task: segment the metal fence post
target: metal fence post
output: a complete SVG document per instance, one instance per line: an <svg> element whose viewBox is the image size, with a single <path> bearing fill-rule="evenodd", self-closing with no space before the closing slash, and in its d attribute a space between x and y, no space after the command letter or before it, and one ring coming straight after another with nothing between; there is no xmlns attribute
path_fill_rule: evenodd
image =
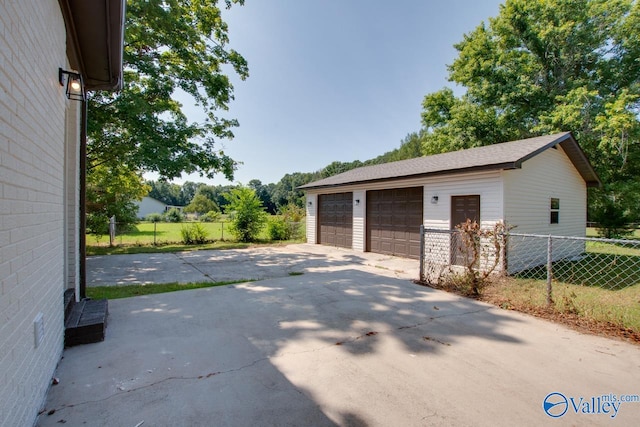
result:
<svg viewBox="0 0 640 427"><path fill-rule="evenodd" d="M552 237L553 236L549 235L547 245L547 302L546 300L548 306L551 306L553 302L552 295L552 279L553 275L552 266L552 258L553 260L552 251Z"/></svg>
<svg viewBox="0 0 640 427"><path fill-rule="evenodd" d="M109 229L110 242L110 246L114 246L115 241L116 229L116 219L115 215L110 218Z"/></svg>
<svg viewBox="0 0 640 427"><path fill-rule="evenodd" d="M424 275L424 266L425 244L425 231L424 224L420 224L420 251L419 274L419 281L423 281Z"/></svg>

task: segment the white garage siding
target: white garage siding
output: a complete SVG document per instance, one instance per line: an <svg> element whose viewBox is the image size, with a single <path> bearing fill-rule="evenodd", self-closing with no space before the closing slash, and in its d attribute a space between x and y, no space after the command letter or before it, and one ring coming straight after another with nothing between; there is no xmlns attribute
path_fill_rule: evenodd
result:
<svg viewBox="0 0 640 427"><path fill-rule="evenodd" d="M364 252L366 249L366 238L365 234L366 226L366 191L353 191L353 198L354 205L353 210L353 249L360 252Z"/></svg>
<svg viewBox="0 0 640 427"><path fill-rule="evenodd" d="M432 228L449 230L454 228L456 224L451 224L451 196L480 195L480 219L482 227L491 227L498 221L502 219L503 211L503 191L502 180L499 170L490 172L472 173L453 175L447 175L431 178L424 183L424 222L425 228ZM438 197L437 203L431 203L434 196Z"/></svg>
<svg viewBox="0 0 640 427"><path fill-rule="evenodd" d="M307 243L317 244L317 203L318 201L317 194L313 194L309 193L306 197L306 231Z"/></svg>
<svg viewBox="0 0 640 427"><path fill-rule="evenodd" d="M552 234L556 235L584 237L586 232L586 184L560 146L555 149L551 148L524 162L521 169L503 171L504 176L505 200L505 219L509 224L518 225L513 231L519 233ZM559 217L559 224L550 224L550 198L558 198L560 202Z"/></svg>
<svg viewBox="0 0 640 427"><path fill-rule="evenodd" d="M522 169L504 171L505 195L505 219L508 224L516 226L511 232L518 233L585 237L586 230L586 184L560 146L555 149L549 149L523 163ZM541 249L533 250L531 241L513 238L508 249L508 269L510 273L518 272L525 266L530 267L544 264L546 260L546 242L538 242ZM562 250L554 252L554 259L571 258L581 255L586 249L583 241L563 241ZM559 198L559 224L550 224L550 206L551 198Z"/></svg>

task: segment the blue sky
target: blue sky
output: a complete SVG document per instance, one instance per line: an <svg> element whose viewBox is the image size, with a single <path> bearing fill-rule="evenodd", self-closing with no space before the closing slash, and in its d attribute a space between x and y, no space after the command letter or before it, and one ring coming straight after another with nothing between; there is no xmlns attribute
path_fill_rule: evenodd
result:
<svg viewBox="0 0 640 427"><path fill-rule="evenodd" d="M240 123L233 140L221 143L226 153L242 164L236 172L234 182L246 183L255 178L265 183L278 182L285 173L317 171L333 161L366 160L398 147L407 134L420 128L421 103L424 95L454 84L447 81L447 66L457 57L453 45L479 24L498 14L500 1L494 0L401 0L396 2L376 0L246 0L245 6L235 6L224 15L229 27L231 46L248 60L250 76L245 82L234 77L235 99L223 116L238 119ZM209 181L194 175L186 176L179 183L187 180L212 184L228 184L222 176ZM184 107L190 120L201 120L201 114L195 109Z"/></svg>

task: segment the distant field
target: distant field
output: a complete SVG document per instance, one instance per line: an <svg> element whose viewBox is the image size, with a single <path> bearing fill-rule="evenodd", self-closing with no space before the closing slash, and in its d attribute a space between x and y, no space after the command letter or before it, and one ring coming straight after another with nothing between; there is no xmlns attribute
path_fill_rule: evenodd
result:
<svg viewBox="0 0 640 427"><path fill-rule="evenodd" d="M117 233L113 248L109 246L109 235L98 236L90 234L87 235L87 255L96 255L126 253L173 252L178 251L200 249L225 249L246 247L250 244L237 242L229 229L230 223L226 222L208 223L200 223L208 233L207 239L208 243L201 245L184 245L182 241L181 228L191 226L194 222L172 223L160 222L156 223L142 222L135 225L132 230L122 233ZM265 228L258 237L258 243L264 244L273 243L287 243L304 241L304 220L300 225L300 240L284 242L271 242Z"/></svg>
<svg viewBox="0 0 640 427"><path fill-rule="evenodd" d="M125 233L120 233L116 235L115 245L153 245L155 236L155 243L159 245L163 245L171 243L178 243L182 241L181 231L182 227L188 226L193 223L188 222L178 223L170 223L160 222L156 223L142 222L135 225L133 230ZM200 223L207 231L209 240L234 240L233 236L229 231L229 223L219 223ZM109 235L98 236L94 235L87 235L87 245L109 245ZM262 239L268 237L263 233Z"/></svg>
<svg viewBox="0 0 640 427"><path fill-rule="evenodd" d="M598 233L596 228L592 227L587 227L586 233L586 237L601 237ZM633 233L627 236L623 237L625 239L640 239L640 229L636 229Z"/></svg>

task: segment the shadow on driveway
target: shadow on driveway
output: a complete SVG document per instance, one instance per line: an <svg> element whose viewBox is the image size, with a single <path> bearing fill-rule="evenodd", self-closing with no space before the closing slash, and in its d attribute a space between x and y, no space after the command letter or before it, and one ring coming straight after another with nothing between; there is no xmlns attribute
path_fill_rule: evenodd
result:
<svg viewBox="0 0 640 427"><path fill-rule="evenodd" d="M56 413L39 417L39 426L112 425L219 425L226 426L271 425L288 426L317 425L383 426L456 425L541 425L550 422L541 405L545 396L555 390L587 396L633 392L640 381L638 349L628 344L579 334L553 324L411 283L407 278L396 278L397 272L347 253L335 255L340 259L315 265L306 254L295 255L290 267L305 270L305 274L236 285L115 300L110 302L110 321L105 342L66 349L56 375L61 382L50 390L46 407ZM618 423L633 423L639 415L640 404L621 408ZM609 418L573 415L564 420L572 424L597 425ZM264 266L277 261L266 255L252 260Z"/></svg>

